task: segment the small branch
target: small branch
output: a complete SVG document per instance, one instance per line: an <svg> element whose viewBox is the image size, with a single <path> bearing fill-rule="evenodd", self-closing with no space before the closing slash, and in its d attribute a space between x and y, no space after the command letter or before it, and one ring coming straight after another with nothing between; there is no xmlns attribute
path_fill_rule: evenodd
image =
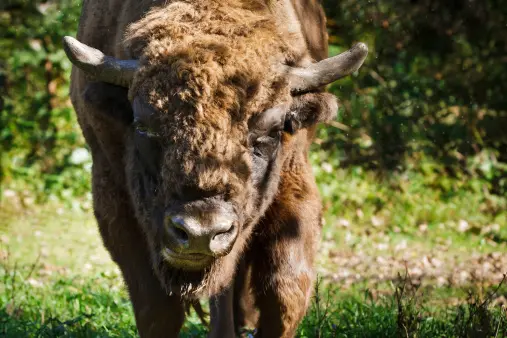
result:
<svg viewBox="0 0 507 338"><path fill-rule="evenodd" d="M30 270L26 277L25 276L25 280L28 280L31 276L32 274L39 262L40 260L41 254L40 251L34 263L31 265Z"/></svg>
<svg viewBox="0 0 507 338"><path fill-rule="evenodd" d="M341 130L345 131L349 131L350 129L350 127L346 125L336 121L332 121L328 122L329 125Z"/></svg>
<svg viewBox="0 0 507 338"><path fill-rule="evenodd" d="M498 292L501 287L507 278L507 273L505 274L503 274L503 278L502 279L493 292L489 294L487 298L481 303L480 307L483 307L490 303L492 299Z"/></svg>

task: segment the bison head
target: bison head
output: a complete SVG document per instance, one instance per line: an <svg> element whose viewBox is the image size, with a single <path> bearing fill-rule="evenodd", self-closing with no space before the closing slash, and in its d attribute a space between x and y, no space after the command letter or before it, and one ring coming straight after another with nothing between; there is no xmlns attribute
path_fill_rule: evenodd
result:
<svg viewBox="0 0 507 338"><path fill-rule="evenodd" d="M133 207L148 241L154 270L168 291L194 297L203 291L211 294L220 290L230 282L237 259L247 243L254 226L274 198L285 159L297 152L305 154L307 146L306 128L336 116L337 104L334 96L320 92L319 88L357 70L367 56L367 48L362 42L343 54L315 63L304 61L276 31L276 23L248 10L236 16L219 9L200 13L183 5L177 8L156 9L128 28L126 47L136 59L118 60L66 36L64 40L64 48L72 63L96 80L128 88L132 110L127 109L119 120L126 124L125 146L126 176ZM296 143L301 148L293 150Z"/></svg>

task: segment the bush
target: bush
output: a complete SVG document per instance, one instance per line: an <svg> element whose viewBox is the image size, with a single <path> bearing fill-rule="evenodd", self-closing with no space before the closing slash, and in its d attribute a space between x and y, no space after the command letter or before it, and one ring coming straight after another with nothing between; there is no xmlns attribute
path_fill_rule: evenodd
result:
<svg viewBox="0 0 507 338"><path fill-rule="evenodd" d="M352 164L384 170L402 170L410 166L425 171L424 164L436 165L431 171L445 170L439 174L464 179L470 176L482 178L486 188L502 196L507 190L507 133L502 129L507 123L507 99L504 94L507 90L507 65L505 55L507 46L504 32L507 15L507 1L474 1L458 0L438 2L427 0L412 1L324 0L332 46L331 52L336 53L350 47L357 40L365 41L370 49L370 54L364 66L354 78L341 81L330 87L343 100L339 124L321 130L320 138L324 139L323 148L340 155L344 167Z"/></svg>
<svg viewBox="0 0 507 338"><path fill-rule="evenodd" d="M39 1L8 1L0 6L0 88L1 92L0 111L0 181L2 185L20 192L28 191L35 194L41 202L53 196L63 198L82 195L89 190L89 157L69 99L69 78L71 66L61 46L62 36L69 34L74 36L80 9L80 0Z"/></svg>

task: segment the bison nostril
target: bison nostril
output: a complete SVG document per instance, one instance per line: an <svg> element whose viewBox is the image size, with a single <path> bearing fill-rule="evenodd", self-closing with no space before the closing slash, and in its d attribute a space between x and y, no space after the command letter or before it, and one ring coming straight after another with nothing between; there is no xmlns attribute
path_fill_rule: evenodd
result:
<svg viewBox="0 0 507 338"><path fill-rule="evenodd" d="M187 232L180 228L179 226L175 225L173 228L174 233L177 238L182 241L187 241L189 240L189 236L188 236Z"/></svg>
<svg viewBox="0 0 507 338"><path fill-rule="evenodd" d="M216 256L222 256L227 254L232 248L236 239L238 232L238 228L237 224L233 223L228 227L225 225L216 231L211 240L209 246L212 253Z"/></svg>
<svg viewBox="0 0 507 338"><path fill-rule="evenodd" d="M190 237L185 224L184 220L178 217L170 217L166 220L167 224L167 228L168 230L177 241L184 242L188 242Z"/></svg>
<svg viewBox="0 0 507 338"><path fill-rule="evenodd" d="M226 237L231 234L235 231L235 227L234 224L231 224L229 228L226 230L224 230L216 232L212 238L212 240L219 240L224 237Z"/></svg>

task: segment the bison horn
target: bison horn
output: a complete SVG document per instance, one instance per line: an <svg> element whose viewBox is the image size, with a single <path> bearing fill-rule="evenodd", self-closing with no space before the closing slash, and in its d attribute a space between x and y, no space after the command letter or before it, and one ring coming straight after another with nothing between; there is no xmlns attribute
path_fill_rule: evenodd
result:
<svg viewBox="0 0 507 338"><path fill-rule="evenodd" d="M322 60L305 68L291 67L288 72L292 94L297 94L310 91L333 82L354 72L360 68L367 56L368 52L368 47L363 43L358 43L349 50L333 57Z"/></svg>
<svg viewBox="0 0 507 338"><path fill-rule="evenodd" d="M63 44L66 55L75 66L82 70L88 75L95 80L109 83L125 87L128 87L132 81L135 72L138 67L138 60L121 60L108 56L104 55L101 51L86 45L69 36L63 37Z"/></svg>

